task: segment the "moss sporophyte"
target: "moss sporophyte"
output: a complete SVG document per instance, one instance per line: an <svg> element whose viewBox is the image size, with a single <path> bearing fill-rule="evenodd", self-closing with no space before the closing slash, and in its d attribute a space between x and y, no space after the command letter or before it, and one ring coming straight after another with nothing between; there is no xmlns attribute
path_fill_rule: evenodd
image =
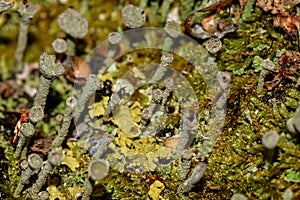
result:
<svg viewBox="0 0 300 200"><path fill-rule="evenodd" d="M300 57L299 23L300 9L298 0L254 0L244 1L218 0L198 1L190 0L94 1L41 0L12 2L5 0L0 2L0 156L0 199L104 199L183 199L187 200L198 199L281 199L285 200L300 199L299 155L300 111L299 73Z"/></svg>

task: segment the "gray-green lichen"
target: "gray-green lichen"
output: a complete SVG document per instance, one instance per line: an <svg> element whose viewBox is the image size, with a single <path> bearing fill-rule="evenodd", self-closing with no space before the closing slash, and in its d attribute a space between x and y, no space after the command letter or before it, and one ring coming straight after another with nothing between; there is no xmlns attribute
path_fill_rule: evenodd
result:
<svg viewBox="0 0 300 200"><path fill-rule="evenodd" d="M17 71L19 72L23 69L24 63L23 56L24 58L24 52L27 45L28 36L27 36L30 23L37 11L37 6L31 3L21 3L19 7L18 11L21 17L20 20L20 26L18 38L18 42L17 47L15 53L15 58Z"/></svg>
<svg viewBox="0 0 300 200"><path fill-rule="evenodd" d="M45 109L45 117L35 116L37 120L30 119L39 134L46 135L57 130L59 141L52 144L64 153L65 157L61 165L53 169L51 173L39 177L47 176L48 180L45 184L41 183L52 198L65 199L75 199L84 193L85 182L88 165L93 157L107 159L111 168L107 176L95 184L91 198L134 199L160 198L165 199L229 199L242 193L249 199L285 199L298 198L300 194L299 181L299 150L298 131L292 119L297 118L297 110L300 97L297 80L299 75L298 70L290 76L294 78L281 81L279 85L271 90L265 87L265 80L276 75L280 57L277 53L287 50L297 51L297 43L283 37L285 33L272 26L274 16L259 9L253 1L249 1L241 7L237 1L233 3L232 14L240 13L242 17L234 21L239 24L237 32L219 33L222 48L212 56L202 49L207 42L198 39L200 45L196 47L188 43L180 50L181 56L174 55L172 61L167 66L177 70L188 81L195 92L197 101L188 101L188 105L195 103L200 109L198 118L193 112L183 115L179 112L185 107L177 101L182 97L189 99L188 95L172 93L179 83L173 77L160 84L138 88L127 102L130 113L135 120L129 128L135 128L153 121L154 130L157 124L164 120L164 113L153 103L166 106L165 128L156 133L150 132L142 134L134 129L130 135L120 127L128 121L120 108L115 114L114 109L124 102L122 86L126 85L125 92L129 93L134 89L130 81L119 78L127 71L131 70L134 65L143 65L149 61L159 63L162 52L141 50L134 52L114 62L110 72L102 76L103 87L85 88L86 93L82 99L78 98L79 105L76 116L81 114L91 96L96 93L97 101L95 107L89 106L90 111L94 108L100 113L96 117L101 126L94 131L101 134L95 140L99 142L99 152L93 155L87 154L88 142L79 140L72 142L64 139L69 128L70 117L64 122L55 115L64 113L65 101L70 95L72 85L63 77L37 92L47 91L40 103L33 103ZM30 40L24 61L37 62L42 50L52 54L51 42L57 37L66 39L66 35L59 30L56 19L68 7L80 10L89 23L89 32L84 21L82 30L90 37L81 36L65 32L73 37L80 37L71 52L66 54L73 57L83 57L111 32L120 32L124 26L122 19L122 10L127 4L123 2L111 1L104 2L88 1L81 2L75 1L62 2L46 1L33 1L41 6L32 22L32 30L29 29ZM140 6L143 10L140 24L144 26L159 26L164 27L169 14L179 13L181 21L185 19L191 11L200 9L217 2L213 1L174 1L129 2L135 6ZM5 159L1 157L1 161L9 166L8 170L4 170L4 184L1 188L8 197L12 196L19 182L21 173L13 154L13 148L6 138L13 135L14 127L4 123L1 127L0 145L5 151ZM8 42L0 46L1 50L5 49L1 55L1 81L12 76L13 69L7 69L13 62L12 53L8 45L14 46L17 29L17 18L14 13L2 13L4 23L0 36ZM6 111L15 111L25 106L30 108L33 100L26 97L27 102L15 96L5 98L2 82L0 102L1 118L8 118ZM174 160L174 150L185 148L189 137L178 128L183 118L187 119L185 127L198 120L199 126L189 147L190 156ZM266 163L266 149L262 143L262 139L269 130L277 131L279 138L271 159ZM185 29L184 24L168 22L166 28L170 37L163 42L166 50L181 43L173 43L172 38L180 38L172 31ZM208 16L227 19L227 6L221 6L216 15L214 8L212 13L202 14L202 19ZM216 116L225 116L223 129L213 127L218 121L209 121L212 113ZM38 85L37 74L34 70L23 84ZM145 77L139 70L135 69L129 80ZM207 167L204 173L196 174L201 161L205 161ZM191 64L181 59L182 54L195 63L196 71ZM155 76L155 80L164 79L164 69ZM119 90L112 91L109 82L116 84ZM82 121L87 124L87 133L94 122ZM263 65L272 62L276 67L267 68ZM123 44L113 42L122 52ZM227 97L226 114L223 106ZM58 55L56 59L60 60L65 55ZM209 85L213 80L217 80L216 84ZM29 144L27 152L33 151ZM36 181L37 176L32 176L31 180ZM206 25L200 21L197 26ZM69 117L68 106L65 115ZM115 92L111 97L105 95ZM185 90L187 85L180 84ZM151 42L151 35L146 36ZM100 56L106 52L99 51ZM217 96L211 99L212 94ZM49 98L46 105L46 96ZM121 108L127 107L125 103ZM26 183L26 187L32 186Z"/></svg>

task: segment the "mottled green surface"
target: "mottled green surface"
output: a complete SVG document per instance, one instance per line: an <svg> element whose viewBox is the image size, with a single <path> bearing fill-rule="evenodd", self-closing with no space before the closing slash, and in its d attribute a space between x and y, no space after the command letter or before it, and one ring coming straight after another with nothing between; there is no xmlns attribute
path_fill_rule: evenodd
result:
<svg viewBox="0 0 300 200"><path fill-rule="evenodd" d="M286 127L286 121L293 116L298 106L300 98L299 86L297 82L299 72L293 73L294 80L285 79L273 90L267 91L265 87L261 90L257 90L263 59L268 58L278 64L278 57L274 54L288 50L297 51L297 42L286 39L281 29L272 27L274 15L264 12L255 6L254 1L248 1L241 18L236 22L240 25L236 32L227 34L222 38L223 46L221 51L214 55L218 69L230 72L231 78L225 125L215 146L205 160L208 166L207 170L203 177L189 193L178 194L177 189L190 174L193 167L199 162L198 157L202 153L203 134L198 134L189 149L196 155L190 160L175 160L170 166L158 167L155 162L165 151L153 155L151 150L158 148L155 140L127 138L118 130L111 150L117 147L127 152L108 154L108 158L113 157L117 163L112 163L115 167L105 179L97 182L92 195L96 199L147 199L149 190L159 192L160 199L229 199L234 193L242 193L250 199L281 199L286 189L292 190L295 199L300 198L300 135L290 135ZM25 63L37 63L40 56L44 51L54 54L50 43L57 37L69 37L59 29L57 22L58 15L70 7L82 12L89 22L89 34L81 40L76 40L76 56L85 57L100 42L104 40L111 31L127 30L121 19L121 11L128 1L89 1L87 11L81 9L81 1L69 1L65 6L53 0L43 1L30 1L40 5L29 29L29 38L25 56ZM83 192L87 171L87 166L91 158L86 152L86 142L65 142L61 149L69 158L51 173L44 188L51 194L51 199L75 199L77 194ZM14 124L7 123L9 113L32 107L33 98L21 93L17 98L13 96L8 98L0 96L0 147L3 151L0 156L0 169L4 172L1 176L0 199L10 199L19 181L21 172L18 165L18 161L13 158L14 148L8 138L13 138ZM14 54L18 32L19 18L15 7L0 16L0 82L14 79ZM44 122L37 125L36 130L43 135L54 135L59 128L56 116L64 113L66 98L71 95L73 85L63 78L54 81L47 102ZM192 66L181 58L175 56L172 68L180 71L191 84L199 101L200 115L199 123L205 126L206 121L205 108L210 108L212 101L208 97L204 81ZM140 50L124 56L116 63L118 71L103 76L105 80L114 82L127 71L137 65L141 65L151 61L159 63L162 51L156 50ZM148 19L145 26L165 26L164 19L168 10L167 2L163 4L150 2L144 7ZM270 130L275 130L281 135L271 163L266 161L265 156L266 149L261 143L262 134ZM189 11L199 8L202 1L171 1L170 9L178 7L181 20L187 16ZM140 162L145 164L149 173L131 173L124 171L124 167L137 167L138 163L130 162L135 153L144 152L148 157L140 156ZM177 127L180 121L177 97L173 94L167 104L178 110L166 119L168 128ZM136 91L130 101L139 101L139 105L131 106L131 112L140 117L141 109L149 103L149 97ZM35 70L17 89L28 85L37 88L39 73ZM109 119L105 124L107 132L111 132L120 123ZM101 98L99 106L107 105L105 98ZM154 189L164 184L163 191ZM140 5L140 1L129 1L135 5ZM127 62L127 56L131 57L134 62ZM160 9L157 14L154 9L157 5ZM170 139L166 136L159 135L163 139ZM204 47L205 41L198 40ZM36 180L37 176L33 176L32 181Z"/></svg>

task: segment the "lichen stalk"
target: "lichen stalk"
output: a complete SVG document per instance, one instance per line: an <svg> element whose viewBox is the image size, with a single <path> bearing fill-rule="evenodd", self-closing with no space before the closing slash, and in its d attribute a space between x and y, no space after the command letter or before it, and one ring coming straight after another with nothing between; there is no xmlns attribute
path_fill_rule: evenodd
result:
<svg viewBox="0 0 300 200"><path fill-rule="evenodd" d="M14 198L16 198L20 197L20 194L24 187L24 186L30 177L32 173L32 169L28 167L25 171L22 172L20 180L16 189L15 190L14 194Z"/></svg>
<svg viewBox="0 0 300 200"><path fill-rule="evenodd" d="M36 106L40 106L44 109L46 102L47 96L49 92L50 87L54 79L59 76L64 74L65 70L61 63L56 63L55 56L51 55L46 54L48 53L43 53L40 57L40 63L39 61L40 66L40 70L41 74L40 79L40 83L37 92L37 94L34 100L34 105Z"/></svg>
<svg viewBox="0 0 300 200"><path fill-rule="evenodd" d="M264 84L264 80L266 76L270 71L274 70L276 66L275 65L270 59L265 59L263 62L262 66L263 66L262 70L261 70L258 82L257 89L257 93L260 94L262 93Z"/></svg>
<svg viewBox="0 0 300 200"><path fill-rule="evenodd" d="M17 158L19 158L21 153L24 146L34 134L35 130L34 131L34 126L30 123L23 123L21 126L20 130L21 134L20 138L19 138L15 153L14 152L14 157Z"/></svg>
<svg viewBox="0 0 300 200"><path fill-rule="evenodd" d="M75 97L69 97L66 101L66 109L64 115L63 123L61 128L51 145L51 149L54 149L60 146L65 139L68 133L72 118L73 111L76 105L76 101Z"/></svg>
<svg viewBox="0 0 300 200"><path fill-rule="evenodd" d="M182 185L180 185L177 191L180 194L187 192L188 192L194 187L196 183L200 181L204 174L207 168L207 164L203 162L201 162L197 164L193 170L193 171L190 177L184 181Z"/></svg>
<svg viewBox="0 0 300 200"><path fill-rule="evenodd" d="M20 194L24 187L24 186L29 179L33 173L35 171L41 168L42 164L42 158L37 154L33 153L29 155L28 158L29 168L27 165L27 168L22 172L20 181L14 193L14 197L16 198L20 197Z"/></svg>
<svg viewBox="0 0 300 200"><path fill-rule="evenodd" d="M74 117L76 123L80 117L81 113L84 111L86 104L90 97L94 94L96 90L103 86L100 81L98 77L94 74L90 74L87 79L86 84L83 88L82 91L82 93L78 101L78 103L74 111Z"/></svg>
<svg viewBox="0 0 300 200"><path fill-rule="evenodd" d="M86 200L90 199L91 193L92 195L93 188L95 181L90 179L90 177L86 182L85 186L85 190L83 196L82 195L82 200Z"/></svg>
<svg viewBox="0 0 300 200"><path fill-rule="evenodd" d="M106 120L108 119L109 115L114 108L118 105L120 101L120 97L119 97L118 93L113 93L111 96L109 103L105 111L105 113L103 119Z"/></svg>
<svg viewBox="0 0 300 200"><path fill-rule="evenodd" d="M95 182L95 181L100 180L106 177L108 173L109 169L109 165L108 161L104 160L95 159L90 162L88 168L88 180L86 181L85 190L83 196L82 195L82 200L88 200L90 197L92 193Z"/></svg>
<svg viewBox="0 0 300 200"><path fill-rule="evenodd" d="M17 47L15 53L16 69L17 71L21 71L23 68L24 63L23 62L24 52L27 45L28 36L28 32L29 26L33 17L37 11L37 9L35 5L30 3L26 3L26 4L21 3L19 8L18 11L21 17L20 22L20 27L19 31Z"/></svg>
<svg viewBox="0 0 300 200"><path fill-rule="evenodd" d="M31 188L29 193L32 194L38 194L38 193L44 184L49 173L57 166L62 162L63 157L61 153L54 150L49 153L47 162L45 164L40 172L39 171L38 178Z"/></svg>
<svg viewBox="0 0 300 200"><path fill-rule="evenodd" d="M111 135L105 134L107 135L103 135L100 139L99 144L100 144L97 149L97 150L93 156L96 159L100 159L100 158L105 152L109 144L113 141L113 137Z"/></svg>
<svg viewBox="0 0 300 200"><path fill-rule="evenodd" d="M40 80L39 84L40 82L37 92L37 94L35 98L35 104L38 105L42 106L44 109L46 102L47 96L52 83L52 80L46 79L45 77L41 76L40 75Z"/></svg>
<svg viewBox="0 0 300 200"><path fill-rule="evenodd" d="M272 131L272 130L265 133L264 134L262 138L262 143L266 149L265 152L265 158L267 162L271 163L273 159L275 148L277 145L279 141L279 135L276 131Z"/></svg>

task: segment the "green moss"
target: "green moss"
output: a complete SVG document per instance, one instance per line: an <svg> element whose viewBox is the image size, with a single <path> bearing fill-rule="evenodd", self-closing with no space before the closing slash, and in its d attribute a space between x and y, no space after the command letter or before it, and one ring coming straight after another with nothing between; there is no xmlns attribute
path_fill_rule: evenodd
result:
<svg viewBox="0 0 300 200"><path fill-rule="evenodd" d="M296 43L285 38L283 32L273 26L274 16L259 9L251 0L243 10L242 17L238 22L240 26L236 32L225 35L222 39L223 45L222 50L213 57L219 70L229 71L231 75L230 94L227 104L227 114L222 133L207 159L208 168L203 178L192 191L180 197L177 193L177 189L189 175L198 161L198 157L203 151L208 114L210 107L216 99L210 99L205 82L197 70L202 67L209 71L211 66L206 63L208 55L201 46L194 49L197 56L191 54L190 49L195 47L186 44L182 50L184 55L195 60L199 65L196 71L190 63L175 55L171 67L179 72L191 85L196 95L200 109L199 122L202 128L189 148L195 155L192 160L176 160L169 165L161 167L158 162L162 158L171 157L172 153L161 150L164 139L168 139L176 133L166 136L164 132L150 138L126 137L118 128L119 123L114 122L110 117L106 122L101 121L101 113L98 117L106 133L116 133L115 140L110 144L106 159L110 160L111 170L107 178L96 183L92 197L97 198L132 199L147 199L150 186L157 180L166 187L158 194L165 199L229 199L235 193L243 193L250 199L279 199L287 188L291 189L297 198L300 194L299 177L300 163L299 165L300 146L297 138L292 138L286 128L286 120L293 116L300 100L300 95L296 81L300 72L294 73L294 80L285 80L270 92L264 87L258 95L256 90L263 60L269 58L278 66L278 59L285 49L296 50ZM32 0L41 6L33 20L29 32L29 42L25 55L26 63L37 63L40 55L44 51L53 53L51 43L56 37L69 38L59 28L56 21L59 14L71 6L80 11L81 1L69 1L66 5L53 1ZM81 40L75 40L76 56L84 57L100 42L106 39L108 34L113 31L126 29L121 20L121 10L127 2L121 1L88 1L89 11L84 13L90 24L88 36ZM82 192L87 173L87 165L92 157L87 153L88 145L84 140L76 143L63 143L63 152L72 152L72 159L80 166L73 170L66 163L57 168L50 176L45 186L51 193L52 197L58 194L67 199L75 199L76 192ZM1 53L0 61L1 81L14 77L14 61L13 57L18 30L19 18L16 12L7 12L1 19L0 37L1 41L0 47ZM36 130L42 135L55 133L61 125L55 117L64 113L66 98L71 95L73 86L63 77L53 83L46 108L46 116L42 124L37 125ZM160 63L161 51L153 49L142 49L125 55L114 63L114 71L103 75L103 79L110 80L113 84L127 72L139 66L149 63ZM182 20L194 9L207 6L208 1L182 1L176 0L162 12L163 3L156 1L149 2L143 1L141 5L144 6L148 19L146 26L163 26L167 11L179 6L179 15ZM0 188L10 198L19 180L20 172L17 161L12 157L14 150L3 134L12 135L1 128L0 145L5 151L5 158L1 158L1 162L7 163L10 167L4 173L4 181ZM266 163L264 156L265 150L261 142L262 133L275 129L280 135L279 143L275 150L273 163ZM14 112L21 108L31 106L33 100L22 95L17 98L11 97L5 99L0 95L0 115L6 112ZM179 126L181 118L179 114L181 107L175 94L171 94L167 106L175 109L174 113L167 116L165 126L171 130ZM132 95L129 103L140 102L136 108L131 107L137 122L142 108L149 105L150 97L140 91ZM35 88L38 86L38 72L34 72L19 88L27 84ZM208 13L198 13L193 22L198 24ZM139 169L141 173L133 172L129 169ZM105 98L100 98L100 103L104 105ZM207 74L212 80L216 74ZM139 1L132 1L134 5L139 5ZM128 57L132 58L133 62L127 62ZM137 71L132 79L140 75ZM200 46L206 42L199 40ZM146 90L148 85L139 89ZM226 14L217 16L225 18ZM163 85L157 87L163 90Z"/></svg>
<svg viewBox="0 0 300 200"><path fill-rule="evenodd" d="M294 169L289 169L287 170L286 171L286 177L284 179L285 181L290 182L300 182L300 173L296 171L292 170Z"/></svg>
<svg viewBox="0 0 300 200"><path fill-rule="evenodd" d="M8 167L7 171L3 171L1 172L3 177L3 184L1 184L0 188L9 199L13 197L14 191L17 186L20 179L20 170L18 166L18 160L15 159L14 154L14 150L9 141L3 137L2 133L0 136L0 147L4 149L4 158L1 158L1 163L4 163L8 165Z"/></svg>

